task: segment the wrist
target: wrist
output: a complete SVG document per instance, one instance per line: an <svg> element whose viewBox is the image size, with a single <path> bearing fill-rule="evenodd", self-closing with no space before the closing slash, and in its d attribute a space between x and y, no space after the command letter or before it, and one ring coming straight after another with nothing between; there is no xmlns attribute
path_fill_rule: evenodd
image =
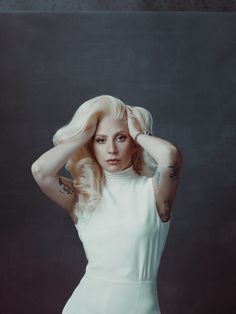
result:
<svg viewBox="0 0 236 314"><path fill-rule="evenodd" d="M137 140L138 136L141 134L145 134L151 136L152 135L150 131L140 131L136 133L134 137L134 141L138 143Z"/></svg>

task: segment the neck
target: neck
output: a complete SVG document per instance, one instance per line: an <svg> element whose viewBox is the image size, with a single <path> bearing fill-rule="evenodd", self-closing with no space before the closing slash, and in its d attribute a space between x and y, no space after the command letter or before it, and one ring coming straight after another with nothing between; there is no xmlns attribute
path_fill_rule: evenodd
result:
<svg viewBox="0 0 236 314"><path fill-rule="evenodd" d="M105 179L105 181L110 182L123 182L129 180L134 177L138 175L137 174L134 168L133 169L133 165L132 165L127 168L119 171L114 172L110 172L106 170L103 170Z"/></svg>

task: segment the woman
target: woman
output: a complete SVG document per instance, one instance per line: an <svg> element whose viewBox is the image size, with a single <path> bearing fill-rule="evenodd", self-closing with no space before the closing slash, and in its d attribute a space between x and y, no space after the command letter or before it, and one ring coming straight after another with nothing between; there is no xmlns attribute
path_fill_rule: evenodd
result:
<svg viewBox="0 0 236 314"><path fill-rule="evenodd" d="M171 209L176 193L182 159L182 155L175 145L163 139L151 135L153 120L149 111L141 107L130 106L110 95L103 95L91 99L85 102L78 108L70 122L55 133L53 139L54 147L42 155L32 164L32 174L40 188L54 201L67 210L73 221L83 245L88 261L84 275L63 309L63 314L160 314L156 283L157 272L169 229ZM71 173L72 179L58 175L59 170L64 166Z"/></svg>

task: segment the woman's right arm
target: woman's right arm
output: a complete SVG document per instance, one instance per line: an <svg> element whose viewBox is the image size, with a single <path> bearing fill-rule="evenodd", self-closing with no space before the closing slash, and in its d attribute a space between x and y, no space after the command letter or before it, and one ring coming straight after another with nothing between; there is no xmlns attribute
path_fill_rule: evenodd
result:
<svg viewBox="0 0 236 314"><path fill-rule="evenodd" d="M31 169L32 175L42 191L51 199L58 204L68 211L69 214L72 214L74 204L78 197L76 192L74 188L72 179L68 178L58 175L58 173L72 155L87 142L92 135L96 129L93 129L92 132L85 134L75 141L59 144L47 151L43 154L32 164Z"/></svg>

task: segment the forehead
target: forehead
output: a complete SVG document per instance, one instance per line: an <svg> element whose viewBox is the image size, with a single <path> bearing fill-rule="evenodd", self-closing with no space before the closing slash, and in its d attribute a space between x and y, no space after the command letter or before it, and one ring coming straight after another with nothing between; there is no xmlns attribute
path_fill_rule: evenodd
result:
<svg viewBox="0 0 236 314"><path fill-rule="evenodd" d="M99 122L96 130L96 134L100 133L103 134L111 134L115 133L119 131L128 131L128 124L123 121L119 119L115 119L107 117L105 117L100 121Z"/></svg>

